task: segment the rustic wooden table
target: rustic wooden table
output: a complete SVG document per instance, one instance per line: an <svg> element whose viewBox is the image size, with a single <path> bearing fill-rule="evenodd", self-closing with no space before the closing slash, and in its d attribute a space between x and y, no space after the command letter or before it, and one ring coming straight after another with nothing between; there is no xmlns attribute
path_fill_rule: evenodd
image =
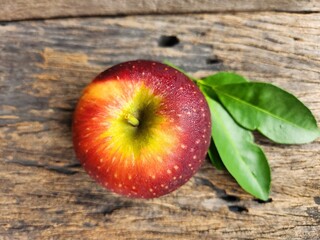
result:
<svg viewBox="0 0 320 240"><path fill-rule="evenodd" d="M222 70L235 71L251 79L273 83L295 94L312 110L319 124L320 117L320 2L315 0L307 1L268 0L264 1L248 0L241 2L235 0L215 1L152 0L136 1L127 0L79 1L14 1L0 0L0 191L0 239L320 239L320 139L310 144L295 146L278 146L258 136L258 141L266 152L272 169L272 181L271 199L264 203L255 199L241 190L228 173L216 170L208 163L183 187L169 195L154 200L134 200L119 196L105 190L90 179L80 166L74 155L71 139L70 123L75 105L83 87L99 72L116 63L134 59L168 60L199 77ZM175 36L175 41L167 42L160 41L162 36Z"/></svg>

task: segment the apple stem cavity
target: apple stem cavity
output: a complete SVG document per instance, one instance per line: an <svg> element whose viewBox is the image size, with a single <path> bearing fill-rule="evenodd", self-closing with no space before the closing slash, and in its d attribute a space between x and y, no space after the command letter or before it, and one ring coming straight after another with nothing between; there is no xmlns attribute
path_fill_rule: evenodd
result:
<svg viewBox="0 0 320 240"><path fill-rule="evenodd" d="M138 127L140 122L139 121L133 114L127 113L125 116L125 118L129 124L133 126L134 127Z"/></svg>

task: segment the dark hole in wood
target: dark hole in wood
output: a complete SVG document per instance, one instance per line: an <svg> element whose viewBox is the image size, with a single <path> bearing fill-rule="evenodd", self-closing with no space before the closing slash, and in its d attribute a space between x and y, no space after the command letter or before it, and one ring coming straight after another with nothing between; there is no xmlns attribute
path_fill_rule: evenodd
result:
<svg viewBox="0 0 320 240"><path fill-rule="evenodd" d="M212 58L208 58L207 60L206 58L206 64L210 65L213 64L218 64L224 62L222 60L215 58L216 59Z"/></svg>
<svg viewBox="0 0 320 240"><path fill-rule="evenodd" d="M226 201L229 202L236 202L240 201L240 198L236 196L232 195L224 195L226 196L222 196L221 198Z"/></svg>
<svg viewBox="0 0 320 240"><path fill-rule="evenodd" d="M179 44L180 41L179 40L176 36L172 36L162 35L159 40L158 43L159 46L162 47L172 47L178 44Z"/></svg>
<svg viewBox="0 0 320 240"><path fill-rule="evenodd" d="M238 213L244 212L248 212L248 209L242 206L233 205L228 207L230 211L235 212L240 212Z"/></svg>
<svg viewBox="0 0 320 240"><path fill-rule="evenodd" d="M320 196L318 197L314 197L314 202L318 205L320 205Z"/></svg>

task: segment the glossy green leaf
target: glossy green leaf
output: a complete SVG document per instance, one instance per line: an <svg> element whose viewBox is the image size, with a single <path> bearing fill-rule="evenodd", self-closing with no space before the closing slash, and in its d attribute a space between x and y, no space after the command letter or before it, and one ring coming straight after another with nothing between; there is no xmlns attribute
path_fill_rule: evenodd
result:
<svg viewBox="0 0 320 240"><path fill-rule="evenodd" d="M214 139L211 139L210 148L209 146L208 155L210 160L213 166L219 170L221 170L225 169L225 167L220 156L213 140Z"/></svg>
<svg viewBox="0 0 320 240"><path fill-rule="evenodd" d="M269 195L271 178L268 162L261 148L254 144L251 132L240 127L219 103L207 97L208 104L210 109L212 121L212 135L218 151L225 166L230 173L244 190L256 197L263 200L267 200Z"/></svg>
<svg viewBox="0 0 320 240"><path fill-rule="evenodd" d="M197 81L197 83L201 91L211 98L217 101L220 101L217 95L214 90L214 87L229 84L241 83L245 83L249 81L248 80L238 74L226 72L219 72L219 73L212 75L206 77L202 79Z"/></svg>
<svg viewBox="0 0 320 240"><path fill-rule="evenodd" d="M244 127L251 130L259 130L261 133L275 142L286 144L296 144L307 143L312 141L319 137L319 130L315 119L310 110L301 102L291 94L271 84L252 82L248 83L223 85L215 87L214 90L225 107L237 122Z"/></svg>
<svg viewBox="0 0 320 240"><path fill-rule="evenodd" d="M219 73L212 75L206 77L202 79L200 83L202 83L206 85L210 85L212 87L229 84L242 83L248 82L249 81L242 76L234 73L228 72L219 72Z"/></svg>

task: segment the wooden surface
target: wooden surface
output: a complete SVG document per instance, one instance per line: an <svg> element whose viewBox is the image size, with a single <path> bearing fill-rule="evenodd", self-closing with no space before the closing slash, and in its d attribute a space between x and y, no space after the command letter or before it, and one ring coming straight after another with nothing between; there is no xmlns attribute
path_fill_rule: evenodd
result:
<svg viewBox="0 0 320 240"><path fill-rule="evenodd" d="M0 239L313 239L320 239L320 139L310 144L286 146L275 145L261 137L257 136L270 161L273 182L270 201L262 203L244 192L227 173L216 170L208 163L183 187L169 195L154 200L133 200L110 193L94 183L82 169L75 158L72 146L70 124L73 110L82 89L94 76L107 67L120 62L139 58L161 60L167 59L199 77L221 70L235 71L257 81L271 82L295 94L312 110L319 124L320 117L320 14L261 12L244 13L204 14L145 16L79 18L9 22L0 23L0 228ZM179 42L171 47L159 40L163 36L176 36Z"/></svg>
<svg viewBox="0 0 320 240"><path fill-rule="evenodd" d="M200 13L240 11L269 11L292 12L298 12L311 13L320 11L320 1L316 0L240 0L185 0L93 0L89 1L85 0L27 0L0 0L0 21L34 19L40 19L57 18L75 16L94 16L117 15L122 14L126 15L137 14L155 14L172 13L176 14L187 13Z"/></svg>

